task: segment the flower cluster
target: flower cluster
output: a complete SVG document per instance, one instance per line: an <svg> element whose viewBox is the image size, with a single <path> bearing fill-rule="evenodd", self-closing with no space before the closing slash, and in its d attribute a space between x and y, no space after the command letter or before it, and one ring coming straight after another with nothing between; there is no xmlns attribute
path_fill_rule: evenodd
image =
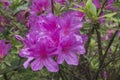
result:
<svg viewBox="0 0 120 80"><path fill-rule="evenodd" d="M0 40L0 59L1 59L7 55L9 50L10 50L11 46L12 45L8 43L8 45L4 40Z"/></svg>
<svg viewBox="0 0 120 80"><path fill-rule="evenodd" d="M33 15L29 16L27 24L30 29L28 34L23 39L21 36L17 35L16 36L17 39L23 42L24 46L20 51L20 56L23 57L28 58L28 60L24 63L24 67L27 68L29 64L31 66L32 70L36 71L40 70L44 67L46 67L48 71L53 72L57 72L59 69L59 65L57 64L61 64L65 61L67 64L72 65L78 65L78 55L86 53L85 52L84 44L87 39L86 35L82 34L81 35L79 30L82 28L82 23L83 15L80 15L84 13L75 12L71 12L71 11L61 15L58 17L51 13L46 14L41 14L40 16L36 15Z"/></svg>

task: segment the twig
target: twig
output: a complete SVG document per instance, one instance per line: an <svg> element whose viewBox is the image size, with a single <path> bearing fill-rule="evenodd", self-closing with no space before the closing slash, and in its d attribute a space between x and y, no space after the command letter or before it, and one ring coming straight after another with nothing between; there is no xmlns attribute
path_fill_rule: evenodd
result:
<svg viewBox="0 0 120 80"><path fill-rule="evenodd" d="M95 28L97 36L98 49L99 57L100 63L102 59L102 50L101 37L101 33L97 30L99 29ZM97 25L94 26L97 27L99 28L100 27L98 23Z"/></svg>
<svg viewBox="0 0 120 80"><path fill-rule="evenodd" d="M113 42L115 37L118 32L118 29L114 34L112 38L109 43L104 55L103 56L101 63L95 77L95 80L99 79L98 78L99 72L103 69L102 65L103 66L105 58L106 58L107 54L107 53Z"/></svg>
<svg viewBox="0 0 120 80"><path fill-rule="evenodd" d="M91 37L94 31L94 27L89 31L88 35L88 39L85 45L86 53L85 54L89 53L88 52L89 45L91 41Z"/></svg>
<svg viewBox="0 0 120 80"><path fill-rule="evenodd" d="M54 13L54 0L51 0L51 5L53 15Z"/></svg>

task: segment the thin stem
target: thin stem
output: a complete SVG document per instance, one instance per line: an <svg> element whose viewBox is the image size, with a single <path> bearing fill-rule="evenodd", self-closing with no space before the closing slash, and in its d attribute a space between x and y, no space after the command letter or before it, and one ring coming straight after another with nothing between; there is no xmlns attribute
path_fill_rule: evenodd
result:
<svg viewBox="0 0 120 80"><path fill-rule="evenodd" d="M85 45L86 53L85 54L89 53L88 52L89 44L90 44L92 35L94 31L94 27L89 31L88 35L88 39Z"/></svg>
<svg viewBox="0 0 120 80"><path fill-rule="evenodd" d="M99 72L104 68L102 67L104 63L104 61L107 55L108 51L112 44L118 32L118 29L114 34L112 38L109 43L104 55L103 55L101 63L95 77L96 80L98 79Z"/></svg>
<svg viewBox="0 0 120 80"><path fill-rule="evenodd" d="M54 0L51 0L51 6L52 12L54 15Z"/></svg>
<svg viewBox="0 0 120 80"><path fill-rule="evenodd" d="M99 57L100 63L101 61L102 54L102 50L101 37L101 33L96 29L95 28L97 35L97 39L98 47Z"/></svg>
<svg viewBox="0 0 120 80"><path fill-rule="evenodd" d="M106 56L108 51L112 44L114 40L114 39L116 36L118 32L118 29L114 34L108 45L108 46L103 57L103 61L104 60Z"/></svg>

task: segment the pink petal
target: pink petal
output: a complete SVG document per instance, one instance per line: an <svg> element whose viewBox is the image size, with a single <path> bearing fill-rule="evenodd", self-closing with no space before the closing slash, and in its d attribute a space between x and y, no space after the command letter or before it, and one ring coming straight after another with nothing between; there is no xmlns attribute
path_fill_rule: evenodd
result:
<svg viewBox="0 0 120 80"><path fill-rule="evenodd" d="M83 45L76 47L77 51L78 49L78 54L84 54L86 51Z"/></svg>
<svg viewBox="0 0 120 80"><path fill-rule="evenodd" d="M43 67L43 60L39 59L34 60L31 64L31 67L33 71L37 71L42 69Z"/></svg>
<svg viewBox="0 0 120 80"><path fill-rule="evenodd" d="M76 54L69 52L70 53L66 53L64 56L64 58L67 63L67 64L72 65L78 65L78 58Z"/></svg>
<svg viewBox="0 0 120 80"><path fill-rule="evenodd" d="M25 48L21 49L21 50L19 54L21 57L26 57L30 55L29 48Z"/></svg>
<svg viewBox="0 0 120 80"><path fill-rule="evenodd" d="M61 53L60 53L57 59L57 63L60 64L62 64L64 60L64 58Z"/></svg>
<svg viewBox="0 0 120 80"><path fill-rule="evenodd" d="M58 72L59 68L57 63L51 58L47 58L49 59L46 59L44 64L45 66L48 70L48 71L53 72Z"/></svg>
<svg viewBox="0 0 120 80"><path fill-rule="evenodd" d="M27 61L25 61L23 65L25 69L27 68L31 61L32 60L34 59L31 57L29 57Z"/></svg>

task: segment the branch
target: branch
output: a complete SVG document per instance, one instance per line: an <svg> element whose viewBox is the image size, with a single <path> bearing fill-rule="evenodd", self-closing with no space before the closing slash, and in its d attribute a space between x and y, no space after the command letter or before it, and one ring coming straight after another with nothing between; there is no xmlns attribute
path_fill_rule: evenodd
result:
<svg viewBox="0 0 120 80"><path fill-rule="evenodd" d="M92 35L94 31L94 27L89 31L88 35L88 39L85 45L86 53L85 54L89 53L88 52L89 44L90 44Z"/></svg>
<svg viewBox="0 0 120 80"><path fill-rule="evenodd" d="M109 43L104 55L103 56L101 63L95 77L96 80L98 79L99 72L104 68L102 67L104 63L104 61L107 55L108 51L112 44L114 40L114 39L116 36L118 32L118 29L114 34L112 38Z"/></svg>
<svg viewBox="0 0 120 80"><path fill-rule="evenodd" d="M51 5L53 15L54 13L54 0L51 0Z"/></svg>
<svg viewBox="0 0 120 80"><path fill-rule="evenodd" d="M101 64L102 56L102 50L101 37L101 33L97 30L99 29L95 28L97 36L97 40L98 48L99 58ZM97 27L99 28L101 26L98 24L94 26Z"/></svg>

